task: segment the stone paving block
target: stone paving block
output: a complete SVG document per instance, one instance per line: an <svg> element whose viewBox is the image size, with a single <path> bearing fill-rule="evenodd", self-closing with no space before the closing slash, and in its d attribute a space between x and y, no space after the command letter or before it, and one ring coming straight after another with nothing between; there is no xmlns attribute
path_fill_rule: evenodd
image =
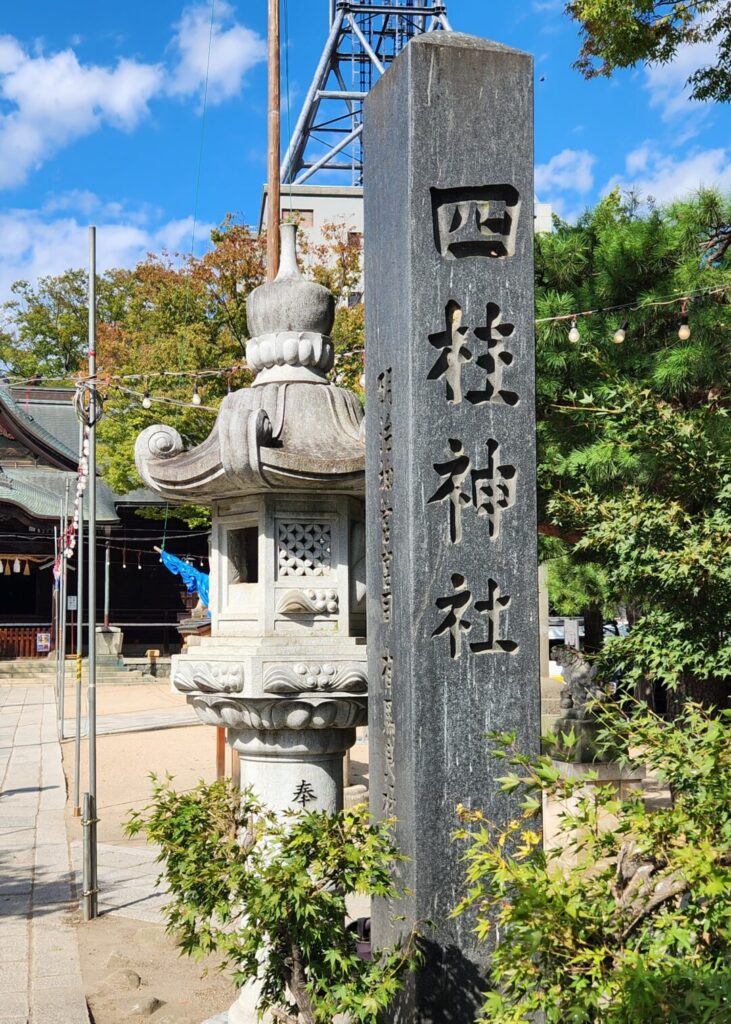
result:
<svg viewBox="0 0 731 1024"><path fill-rule="evenodd" d="M0 1019L2 1019L3 1007L2 1000L2 996L5 992L18 991L25 991L28 987L28 977L29 975L27 962L19 961L12 964L4 963L0 963Z"/></svg>
<svg viewBox="0 0 731 1024"><path fill-rule="evenodd" d="M33 887L33 879L32 874L29 870L27 873L18 873L13 875L0 878L0 898L4 898L25 896L30 894Z"/></svg>
<svg viewBox="0 0 731 1024"><path fill-rule="evenodd" d="M40 984L41 980L53 977L64 976L63 984L67 984L77 976L81 979L79 956L74 942L74 949L66 954L58 954L37 958L34 962L34 984Z"/></svg>
<svg viewBox="0 0 731 1024"><path fill-rule="evenodd" d="M0 963L4 964L20 962L27 962L28 950L28 926L23 932L16 929L10 929L4 920L0 925Z"/></svg>
<svg viewBox="0 0 731 1024"><path fill-rule="evenodd" d="M27 848L32 848L33 840L33 827L13 826L8 827L0 826L0 849L4 850Z"/></svg>
<svg viewBox="0 0 731 1024"><path fill-rule="evenodd" d="M75 891L70 882L61 880L39 884L34 885L32 895L34 915L39 911L46 912L52 908L65 908L75 900Z"/></svg>
<svg viewBox="0 0 731 1024"><path fill-rule="evenodd" d="M33 1024L88 1024L89 1017L85 999L77 986L69 986L59 987L48 985L33 990Z"/></svg>
<svg viewBox="0 0 731 1024"><path fill-rule="evenodd" d="M73 926L49 923L46 927L42 925L33 928L32 945L34 963L45 962L55 959L63 959L71 961L78 961L78 946Z"/></svg>
<svg viewBox="0 0 731 1024"><path fill-rule="evenodd" d="M32 829L35 824L35 814L21 814L16 810L12 810L0 805L0 830ZM2 846L2 841L0 837L0 846Z"/></svg>
<svg viewBox="0 0 731 1024"><path fill-rule="evenodd" d="M17 848L3 848L0 857L0 872L18 872L27 870L30 873L35 862L35 854L32 848L28 847L22 848ZM1 837L0 839L0 848L4 847Z"/></svg>
<svg viewBox="0 0 731 1024"><path fill-rule="evenodd" d="M65 842L56 842L58 843L38 844L35 849L35 864L38 872L69 872L69 854L68 847Z"/></svg>
<svg viewBox="0 0 731 1024"><path fill-rule="evenodd" d="M5 918L17 918L22 919L28 916L30 912L30 895L12 895L10 896L0 896L0 921Z"/></svg>
<svg viewBox="0 0 731 1024"><path fill-rule="evenodd" d="M28 998L27 990L24 987L23 991L19 992L15 989L0 991L0 1013L4 1014L8 1017L18 1017L25 1019L22 1015L27 1015L29 1011ZM0 1020L4 1020L4 1017L0 1016Z"/></svg>

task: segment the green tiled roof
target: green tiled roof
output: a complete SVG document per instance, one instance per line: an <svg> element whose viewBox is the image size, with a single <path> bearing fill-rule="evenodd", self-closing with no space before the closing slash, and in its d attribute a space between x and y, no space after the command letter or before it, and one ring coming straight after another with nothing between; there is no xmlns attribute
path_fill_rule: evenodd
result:
<svg viewBox="0 0 731 1024"><path fill-rule="evenodd" d="M14 505L24 510L34 518L56 520L61 516L63 509L65 486L67 479L69 483L69 507L73 507L76 485L76 474L50 468L19 468L0 469L0 503ZM115 507L115 495L107 485L99 480L97 492L97 523L113 524L119 522ZM88 520L88 503L85 501L84 516Z"/></svg>
<svg viewBox="0 0 731 1024"><path fill-rule="evenodd" d="M61 459L75 463L78 458L77 446L71 448L47 429L31 415L25 412L14 398L9 386L5 383L0 383L0 405L4 406L12 419L32 438L38 442L44 447L52 449Z"/></svg>

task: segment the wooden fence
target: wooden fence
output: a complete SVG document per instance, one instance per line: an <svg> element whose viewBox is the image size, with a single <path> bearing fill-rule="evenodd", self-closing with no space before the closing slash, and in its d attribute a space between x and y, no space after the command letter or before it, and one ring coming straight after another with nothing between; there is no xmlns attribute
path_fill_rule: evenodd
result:
<svg viewBox="0 0 731 1024"><path fill-rule="evenodd" d="M50 631L48 626L20 626L18 627L0 627L0 659L33 658L48 658L48 651L37 652L36 636L40 633L46 633Z"/></svg>

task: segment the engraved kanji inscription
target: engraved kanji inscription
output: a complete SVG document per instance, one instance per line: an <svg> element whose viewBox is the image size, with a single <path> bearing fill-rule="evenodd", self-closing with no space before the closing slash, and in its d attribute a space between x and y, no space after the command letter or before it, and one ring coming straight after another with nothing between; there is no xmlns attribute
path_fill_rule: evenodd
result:
<svg viewBox="0 0 731 1024"><path fill-rule="evenodd" d="M448 443L452 458L447 461L434 464L434 470L444 480L428 500L428 504L447 501L449 505L449 533L452 544L460 543L462 536L462 509L472 509L479 515L487 518L489 536L494 539L499 535L502 513L513 505L515 500L516 468L511 465L498 465L500 456L498 442L492 438L487 441L487 463L484 468L475 468L460 439L449 439Z"/></svg>
<svg viewBox="0 0 731 1024"><path fill-rule="evenodd" d="M511 596L503 595L497 582L492 579L488 579L488 600L480 600L475 602L475 610L487 619L487 640L469 643L471 650L475 653L499 652L514 653L518 648L518 643L500 636L501 628L501 618L511 602Z"/></svg>
<svg viewBox="0 0 731 1024"><path fill-rule="evenodd" d="M452 659L460 658L462 651L462 633L467 633L471 628L471 621L463 617L462 613L469 609L472 599L472 595L468 588L466 578L460 574L456 573L451 575L451 580L454 593L436 600L436 607L449 612L432 633L432 639L445 634L449 634L450 652Z"/></svg>
<svg viewBox="0 0 731 1024"><path fill-rule="evenodd" d="M499 258L512 256L515 251L516 232L520 211L520 197L517 189L507 184L472 186L445 189L431 188L434 235L437 249L444 258L452 260L473 257Z"/></svg>
<svg viewBox="0 0 731 1024"><path fill-rule="evenodd" d="M377 394L379 406L379 456L378 471L381 548L381 592L380 597L382 620L390 624L392 611L392 564L393 560L392 531L393 506L391 501L393 482L393 469L392 386L392 369L387 367L377 378Z"/></svg>
<svg viewBox="0 0 731 1024"><path fill-rule="evenodd" d="M506 342L515 332L515 325L502 320L500 308L496 303L487 303L485 326L472 328L463 326L463 309L456 301L450 300L445 309L446 323L445 330L429 335L430 344L440 350L440 354L427 376L429 380L444 380L447 400L454 404L461 404L463 397L472 404L491 402L515 406L520 399L517 393L503 387L503 371L512 364L514 357ZM481 385L464 392L463 373L465 366L472 363L475 368L476 382Z"/></svg>
<svg viewBox="0 0 731 1024"><path fill-rule="evenodd" d="M292 802L301 804L303 808L306 808L307 803L315 801L317 797L311 784L303 779L296 788L292 798Z"/></svg>
<svg viewBox="0 0 731 1024"><path fill-rule="evenodd" d="M395 809L395 788L396 784L395 769L395 728L393 716L392 687L393 659L387 647L381 657L381 678L383 689L384 737L384 778L383 807L385 816L393 816Z"/></svg>
<svg viewBox="0 0 731 1024"><path fill-rule="evenodd" d="M473 606L473 595L464 576L455 572L451 577L453 593L435 600L436 608L449 611L432 633L432 639L445 635L449 635L450 655L454 661L462 656L462 635L470 632L475 624L465 616L472 606L475 611L486 619L486 639L470 641L469 648L474 654L497 653L513 653L519 649L517 643L501 635L502 629L501 619L511 601L511 596L502 594L499 585L492 579L487 579L488 595L487 599L475 600Z"/></svg>

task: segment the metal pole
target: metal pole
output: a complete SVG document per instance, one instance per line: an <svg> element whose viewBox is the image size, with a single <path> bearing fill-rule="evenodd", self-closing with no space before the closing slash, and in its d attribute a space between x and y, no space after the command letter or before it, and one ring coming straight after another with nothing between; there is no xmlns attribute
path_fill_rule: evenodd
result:
<svg viewBox="0 0 731 1024"><path fill-rule="evenodd" d="M280 91L280 0L268 0L269 23L268 28L268 181L267 228L267 272L269 280L274 280L279 267L280 253L279 227L281 198L280 187L280 136L281 132Z"/></svg>
<svg viewBox="0 0 731 1024"><path fill-rule="evenodd" d="M59 680L58 701L59 735L60 739L64 740L65 696L65 659L66 655L67 595L68 562L67 553L68 513L69 495L69 481L67 477L65 482L63 524L60 541L61 545L61 564L59 630Z"/></svg>
<svg viewBox="0 0 731 1024"><path fill-rule="evenodd" d="M52 620L53 650L56 662L55 698L58 704L59 662L58 654L59 638L59 630L58 626L59 618L58 612L60 588L60 579L56 579L55 572L52 576L53 583L52 596ZM58 529L54 525L54 569L55 567L55 560L58 556L59 550ZM62 528L62 515L59 520L59 528Z"/></svg>
<svg viewBox="0 0 731 1024"><path fill-rule="evenodd" d="M83 658L83 609L84 587L84 505L83 494L80 494L78 507L79 517L77 544L77 632L75 714L74 775L73 816L79 816L81 812L80 804L81 720ZM83 459L84 425L81 421L79 427L79 460Z"/></svg>
<svg viewBox="0 0 731 1024"><path fill-rule="evenodd" d="M96 228L90 225L89 233L88 324L89 341L88 362L89 386L88 518L89 528L88 551L88 748L89 755L88 780L91 811L86 817L96 818L97 777L96 724L96 498L97 494L96 433L97 398L96 387ZM96 821L89 824L90 846L90 883L85 891L89 891L89 917L97 917L96 838Z"/></svg>
<svg viewBox="0 0 731 1024"><path fill-rule="evenodd" d="M96 902L95 861L93 846L94 837L92 833L95 828L95 802L88 792L83 795L83 809L82 826L83 830L82 847L82 893L83 919L87 921L97 916Z"/></svg>
<svg viewBox="0 0 731 1024"><path fill-rule="evenodd" d="M105 546L105 573L104 582L105 586L104 593L104 616L103 623L105 627L109 627L110 617L110 545L108 539Z"/></svg>

